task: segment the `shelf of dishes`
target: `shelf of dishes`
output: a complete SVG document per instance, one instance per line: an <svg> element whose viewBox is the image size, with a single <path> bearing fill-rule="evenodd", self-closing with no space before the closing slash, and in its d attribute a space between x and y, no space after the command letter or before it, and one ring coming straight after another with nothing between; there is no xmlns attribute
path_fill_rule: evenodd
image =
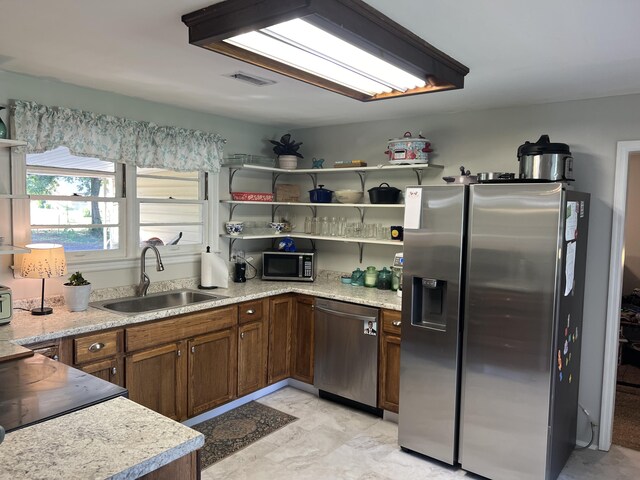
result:
<svg viewBox="0 0 640 480"><path fill-rule="evenodd" d="M360 243L386 245L403 245L403 241L399 240L383 239L363 237L349 237L324 235L306 234L302 232L289 232L279 234L275 233L265 234L240 234L236 235L228 234L221 234L220 236L225 238L249 240L256 239L269 239L289 237L294 238L314 240L318 240L339 241L349 243Z"/></svg>
<svg viewBox="0 0 640 480"><path fill-rule="evenodd" d="M413 170L436 169L444 169L443 165L425 164L399 165L380 164L382 165L362 167L324 168L290 169L285 169L274 167L270 167L258 165L246 165L227 165L227 168L234 169L242 169L275 173L306 174L331 173L341 173L350 171L357 172L368 172L398 170Z"/></svg>
<svg viewBox="0 0 640 480"><path fill-rule="evenodd" d="M220 200L220 203L239 205L274 205L287 206L332 207L354 207L359 208L363 207L368 208L404 208L404 204L375 204L353 203L333 203L311 202L286 202L264 201L249 201L227 200Z"/></svg>

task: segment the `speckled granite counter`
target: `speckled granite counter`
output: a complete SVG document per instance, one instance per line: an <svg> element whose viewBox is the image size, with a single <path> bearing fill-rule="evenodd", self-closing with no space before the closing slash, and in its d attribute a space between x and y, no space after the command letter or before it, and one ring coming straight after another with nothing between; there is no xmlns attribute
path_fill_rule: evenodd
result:
<svg viewBox="0 0 640 480"><path fill-rule="evenodd" d="M190 312L222 306L284 293L294 292L400 311L402 301L395 292L341 284L336 277L321 274L315 282L309 284L301 282L270 282L254 280L238 284L230 283L228 289L217 289L212 292L227 297L189 306L128 316L115 314L89 307L86 312L69 312L63 305L55 307L53 315L43 316L33 316L28 312L15 310L13 319L10 324L0 327L0 358L10 354L16 348L14 344L22 345L105 329L123 326ZM177 288L195 287L195 280L190 283L182 281Z"/></svg>
<svg viewBox="0 0 640 480"><path fill-rule="evenodd" d="M204 435L124 398L121 397L7 434L5 440L0 446L0 480L28 479L36 480L55 479L133 479L157 469L202 447L204 443Z"/></svg>

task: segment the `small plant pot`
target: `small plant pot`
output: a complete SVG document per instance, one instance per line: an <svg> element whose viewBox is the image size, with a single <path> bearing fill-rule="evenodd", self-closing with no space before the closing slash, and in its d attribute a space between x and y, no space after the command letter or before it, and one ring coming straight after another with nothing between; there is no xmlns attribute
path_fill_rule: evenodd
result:
<svg viewBox="0 0 640 480"><path fill-rule="evenodd" d="M298 157L294 155L282 155L278 156L279 167L283 169L296 169L297 167Z"/></svg>
<svg viewBox="0 0 640 480"><path fill-rule="evenodd" d="M85 311L88 307L91 289L91 284L87 285L76 286L68 285L63 285L63 292L66 305L69 311L75 312L76 311Z"/></svg>

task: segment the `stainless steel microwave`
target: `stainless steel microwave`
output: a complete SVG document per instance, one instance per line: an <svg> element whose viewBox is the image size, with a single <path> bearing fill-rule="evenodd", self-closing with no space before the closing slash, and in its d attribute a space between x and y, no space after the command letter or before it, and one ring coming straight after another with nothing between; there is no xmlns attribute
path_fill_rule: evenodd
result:
<svg viewBox="0 0 640 480"><path fill-rule="evenodd" d="M298 281L314 282L316 275L316 253L313 251L305 251L289 252L275 250L271 250L262 252L262 280Z"/></svg>

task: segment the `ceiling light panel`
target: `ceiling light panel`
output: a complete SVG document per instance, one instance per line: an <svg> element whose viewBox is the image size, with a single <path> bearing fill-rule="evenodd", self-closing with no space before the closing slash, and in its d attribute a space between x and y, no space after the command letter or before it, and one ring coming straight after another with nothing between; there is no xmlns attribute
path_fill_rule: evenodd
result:
<svg viewBox="0 0 640 480"><path fill-rule="evenodd" d="M377 100L402 96L463 88L468 68L360 0L227 0L183 16L182 20L189 28L190 43L362 101Z"/></svg>

